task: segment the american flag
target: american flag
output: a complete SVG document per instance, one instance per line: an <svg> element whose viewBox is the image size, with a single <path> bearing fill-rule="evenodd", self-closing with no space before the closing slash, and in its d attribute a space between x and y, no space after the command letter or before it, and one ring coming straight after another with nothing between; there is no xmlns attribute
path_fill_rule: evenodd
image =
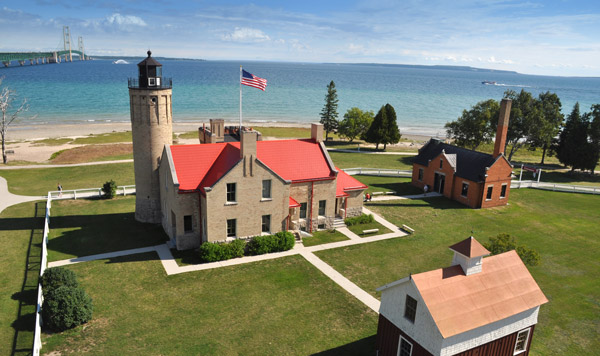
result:
<svg viewBox="0 0 600 356"><path fill-rule="evenodd" d="M256 76L242 69L242 73L241 84L249 86L260 89L264 91L265 91L267 84L267 80Z"/></svg>

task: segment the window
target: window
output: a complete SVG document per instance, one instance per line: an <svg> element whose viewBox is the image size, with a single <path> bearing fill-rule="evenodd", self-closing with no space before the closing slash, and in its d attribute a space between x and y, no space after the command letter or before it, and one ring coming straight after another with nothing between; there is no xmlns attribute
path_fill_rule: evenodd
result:
<svg viewBox="0 0 600 356"><path fill-rule="evenodd" d="M192 232L193 230L192 220L192 216L190 215L185 215L184 218L184 232Z"/></svg>
<svg viewBox="0 0 600 356"><path fill-rule="evenodd" d="M468 193L469 184L464 182L462 184L461 196L466 197L467 197Z"/></svg>
<svg viewBox="0 0 600 356"><path fill-rule="evenodd" d="M270 215L263 215L262 218L262 232L266 232L266 233L270 232L271 229L270 228L271 224Z"/></svg>
<svg viewBox="0 0 600 356"><path fill-rule="evenodd" d="M507 184L503 184L501 188L500 198L505 198L506 196L507 188Z"/></svg>
<svg viewBox="0 0 600 356"><path fill-rule="evenodd" d="M236 237L236 219L228 219L227 222L227 237Z"/></svg>
<svg viewBox="0 0 600 356"><path fill-rule="evenodd" d="M522 330L518 332L514 351L514 355L521 353L526 351L527 347L530 330L530 328L524 330Z"/></svg>
<svg viewBox="0 0 600 356"><path fill-rule="evenodd" d="M236 202L236 183L227 183L227 202Z"/></svg>
<svg viewBox="0 0 600 356"><path fill-rule="evenodd" d="M400 356L411 356L412 352L412 344L407 340L404 337L400 336L398 351L397 355Z"/></svg>
<svg viewBox="0 0 600 356"><path fill-rule="evenodd" d="M305 219L307 215L307 204L306 202L304 203L300 203L300 217L301 219Z"/></svg>
<svg viewBox="0 0 600 356"><path fill-rule="evenodd" d="M417 301L413 298L407 294L406 298L405 307L404 317L406 318L413 323L415 322L416 313L417 307Z"/></svg>
<svg viewBox="0 0 600 356"><path fill-rule="evenodd" d="M265 199L270 199L271 197L271 180L263 180L262 183L262 198Z"/></svg>
<svg viewBox="0 0 600 356"><path fill-rule="evenodd" d="M424 170L423 168L419 168L418 175L418 180L421 181L423 180Z"/></svg>
<svg viewBox="0 0 600 356"><path fill-rule="evenodd" d="M443 161L444 160L440 159L440 163L439 168L442 169L443 167Z"/></svg>
<svg viewBox="0 0 600 356"><path fill-rule="evenodd" d="M490 200L492 199L493 187L494 186L488 186L487 191L486 200Z"/></svg>
<svg viewBox="0 0 600 356"><path fill-rule="evenodd" d="M320 200L319 203L318 215L323 216L325 216L326 206L326 200Z"/></svg>
<svg viewBox="0 0 600 356"><path fill-rule="evenodd" d="M321 224L318 224L317 228L320 230L324 230L326 226L324 223L319 223Z"/></svg>

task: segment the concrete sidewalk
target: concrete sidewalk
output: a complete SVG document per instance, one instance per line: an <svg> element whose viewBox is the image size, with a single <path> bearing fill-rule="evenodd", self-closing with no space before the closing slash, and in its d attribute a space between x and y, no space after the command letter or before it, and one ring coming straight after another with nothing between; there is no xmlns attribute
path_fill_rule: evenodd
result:
<svg viewBox="0 0 600 356"><path fill-rule="evenodd" d="M25 202L41 200L47 199L45 196L27 196L17 195L13 194L8 191L8 187L6 179L0 176L0 213L8 207Z"/></svg>

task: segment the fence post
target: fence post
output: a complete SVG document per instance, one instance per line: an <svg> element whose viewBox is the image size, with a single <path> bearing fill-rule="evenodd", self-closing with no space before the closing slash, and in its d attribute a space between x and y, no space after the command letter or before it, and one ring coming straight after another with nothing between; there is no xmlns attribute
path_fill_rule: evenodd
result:
<svg viewBox="0 0 600 356"><path fill-rule="evenodd" d="M73 191L74 199L75 201L77 198L77 191L75 190Z"/></svg>
<svg viewBox="0 0 600 356"><path fill-rule="evenodd" d="M98 190L98 196L101 197L102 195L102 190L100 187Z"/></svg>

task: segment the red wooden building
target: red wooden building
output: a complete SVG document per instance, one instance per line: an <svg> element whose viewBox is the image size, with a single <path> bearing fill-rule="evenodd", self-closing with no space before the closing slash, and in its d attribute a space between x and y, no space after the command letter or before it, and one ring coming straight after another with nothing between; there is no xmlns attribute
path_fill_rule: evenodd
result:
<svg viewBox="0 0 600 356"><path fill-rule="evenodd" d="M436 192L473 208L482 208L506 205L508 200L513 167L504 155L511 103L510 99L503 99L501 105L500 116L498 125L494 151L492 155L467 149L444 143L437 139L432 139L420 149L419 153L413 162L412 184L422 189L427 185L430 191Z"/></svg>
<svg viewBox="0 0 600 356"><path fill-rule="evenodd" d="M448 356L452 355L469 356L528 356L540 305L549 302L515 251L508 252L483 259L489 252L472 237L450 247L454 252L453 266L432 271L412 275L379 288L382 293L377 338L377 356Z"/></svg>

